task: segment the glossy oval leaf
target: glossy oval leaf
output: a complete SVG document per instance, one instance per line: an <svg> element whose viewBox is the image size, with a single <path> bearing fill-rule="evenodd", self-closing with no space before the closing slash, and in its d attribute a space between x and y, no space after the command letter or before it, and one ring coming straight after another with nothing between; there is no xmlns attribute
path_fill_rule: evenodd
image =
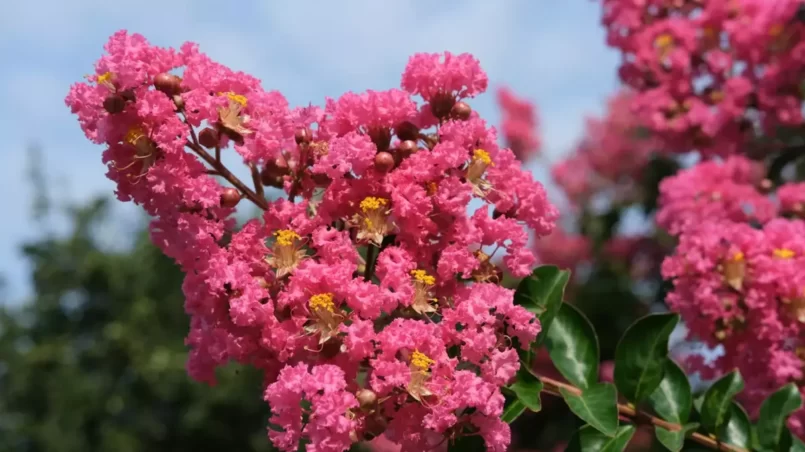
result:
<svg viewBox="0 0 805 452"><path fill-rule="evenodd" d="M663 419L676 424L683 425L687 423L690 413L692 405L692 398L691 387L688 379L683 370L674 362L670 359L666 359L664 376L659 385L649 397L649 403L657 414Z"/></svg>
<svg viewBox="0 0 805 452"><path fill-rule="evenodd" d="M621 452L625 449L635 432L635 427L631 425L624 425L619 428L614 436L608 436L604 434L588 425L579 429L574 435L565 450L568 452Z"/></svg>
<svg viewBox="0 0 805 452"><path fill-rule="evenodd" d="M786 420L791 413L801 407L802 403L802 399L799 391L795 384L789 383L768 397L761 406L757 426L757 434L760 446L765 449L777 450L785 430Z"/></svg>
<svg viewBox="0 0 805 452"><path fill-rule="evenodd" d="M682 430L673 431L658 427L655 428L655 434L659 442L668 449L673 452L679 452L684 445L685 439L690 433L698 429L699 425L698 423L692 423L682 426Z"/></svg>
<svg viewBox="0 0 805 452"><path fill-rule="evenodd" d="M620 393L633 403L639 403L651 395L663 380L668 350L668 340L679 320L678 314L666 314L652 314L638 320L627 329L617 346L615 356L614 381Z"/></svg>
<svg viewBox="0 0 805 452"><path fill-rule="evenodd" d="M596 383L598 378L599 352L598 339L592 326L585 316L574 307L566 303L563 303L546 336L546 345L553 363L561 374L571 383L579 388L584 389Z"/></svg>
<svg viewBox="0 0 805 452"><path fill-rule="evenodd" d="M720 427L720 430L717 436L723 443L748 449L752 443L752 427L748 416L744 409L734 401L730 403L730 411L726 423Z"/></svg>
<svg viewBox="0 0 805 452"><path fill-rule="evenodd" d="M512 423L521 415L525 412L526 406L519 398L515 398L508 403L506 405L501 416L502 420L507 423Z"/></svg>
<svg viewBox="0 0 805 452"><path fill-rule="evenodd" d="M589 387L580 394L574 393L563 388L559 389L571 411L584 421L597 430L608 436L615 436L618 431L617 391L613 385L608 383L600 383Z"/></svg>
<svg viewBox="0 0 805 452"><path fill-rule="evenodd" d="M521 366L517 374L516 380L509 388L517 397L524 406L530 410L536 412L541 411L541 403L540 394L544 384L535 376Z"/></svg>
<svg viewBox="0 0 805 452"><path fill-rule="evenodd" d="M542 332L537 338L537 343L541 344L544 340L551 325L561 307L565 288L571 275L569 270L561 270L555 266L547 265L536 268L531 275L523 279L518 286L514 296L515 304L521 305L533 313L539 318L542 328Z"/></svg>
<svg viewBox="0 0 805 452"><path fill-rule="evenodd" d="M707 432L713 433L717 433L721 426L725 425L729 419L731 412L732 399L743 389L744 385L743 379L738 371L733 371L713 383L709 389L705 392L700 411L701 419L701 423Z"/></svg>

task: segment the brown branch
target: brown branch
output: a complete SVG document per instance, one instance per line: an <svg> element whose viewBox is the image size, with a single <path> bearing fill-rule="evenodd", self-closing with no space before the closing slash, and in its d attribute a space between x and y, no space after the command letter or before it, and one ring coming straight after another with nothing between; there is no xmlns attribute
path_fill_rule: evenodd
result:
<svg viewBox="0 0 805 452"><path fill-rule="evenodd" d="M251 163L249 165L251 172L252 177L254 186L256 191L256 195L261 198L265 198L263 183L262 185L260 174L255 164Z"/></svg>
<svg viewBox="0 0 805 452"><path fill-rule="evenodd" d="M198 144L188 140L185 145L195 152L207 163L225 179L238 189L243 195L263 210L268 210L268 204L266 200L260 197L252 190L241 181L220 162L218 161Z"/></svg>
<svg viewBox="0 0 805 452"><path fill-rule="evenodd" d="M247 186L236 176L228 170L220 160L220 148L216 145L216 157L211 156L199 143L197 135L192 125L187 121L187 117L182 110L180 112L183 121L188 127L191 136L191 140L186 140L185 146L197 153L200 157L212 167L212 169L238 189L242 194L263 210L268 210L268 204L263 196L259 196Z"/></svg>
<svg viewBox="0 0 805 452"><path fill-rule="evenodd" d="M660 427L672 431L677 431L682 430L682 426L674 423L668 422L644 412L636 410L633 406L621 404L618 404L618 413L622 416L629 418L636 424L640 423L641 421L650 423L655 427ZM693 441L699 444L714 450L728 452L749 452L749 450L742 448L722 443L715 438L696 432L687 436ZM544 386L543 391L555 396L562 397L560 389L563 389L576 395L582 395L582 390L576 387L542 375L536 375L542 382Z"/></svg>

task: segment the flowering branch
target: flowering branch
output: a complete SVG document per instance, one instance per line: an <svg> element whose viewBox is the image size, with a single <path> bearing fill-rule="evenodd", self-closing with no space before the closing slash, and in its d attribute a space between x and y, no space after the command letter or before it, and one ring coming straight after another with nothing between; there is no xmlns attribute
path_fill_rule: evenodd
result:
<svg viewBox="0 0 805 452"><path fill-rule="evenodd" d="M631 405L618 403L617 408L620 415L630 419L634 424L645 423L671 431L679 431L683 429L683 426L663 420L657 417L636 409ZM718 439L696 432L689 435L690 439L699 444L714 450L728 452L749 452L748 449L737 447L722 443ZM543 391L554 396L563 397L560 390L564 390L579 396L582 394L582 390L572 385L541 375L536 375L544 385Z"/></svg>
<svg viewBox="0 0 805 452"><path fill-rule="evenodd" d="M268 203L264 198L259 196L230 171L225 166L222 162L218 161L196 142L190 141L186 141L185 145L192 150L214 169L218 174L234 186L247 198L263 210L268 210Z"/></svg>

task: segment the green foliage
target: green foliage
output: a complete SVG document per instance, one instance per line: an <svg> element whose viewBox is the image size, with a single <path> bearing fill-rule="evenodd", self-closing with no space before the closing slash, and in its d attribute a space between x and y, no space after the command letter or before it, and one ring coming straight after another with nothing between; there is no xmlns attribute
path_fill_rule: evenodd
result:
<svg viewBox="0 0 805 452"><path fill-rule="evenodd" d="M701 423L703 428L709 433L715 433L728 422L731 413L732 399L744 388L744 382L739 372L733 371L715 382L705 393L701 408Z"/></svg>
<svg viewBox="0 0 805 452"><path fill-rule="evenodd" d="M786 437L788 433L785 428L785 422L788 416L802 405L802 399L799 391L795 384L790 383L777 391L766 400L761 407L757 427L757 434L760 447L767 450L775 450L780 447L785 445L786 441L791 442Z"/></svg>
<svg viewBox="0 0 805 452"><path fill-rule="evenodd" d="M634 426L623 426L617 429L616 433L612 436L608 436L588 426L583 426L574 436L566 449L567 452L620 452L624 450L636 431Z"/></svg>
<svg viewBox="0 0 805 452"><path fill-rule="evenodd" d="M579 394L575 393L563 388L559 390L572 412L595 429L608 436L615 436L618 432L617 392L613 384L599 383L588 387Z"/></svg>
<svg viewBox="0 0 805 452"><path fill-rule="evenodd" d="M554 365L565 378L573 384L583 389L593 385L598 379L599 352L597 338L590 322L576 308L568 304L562 304L557 316L546 333L546 345Z"/></svg>
<svg viewBox="0 0 805 452"><path fill-rule="evenodd" d="M679 316L675 314L653 314L640 319L627 330L618 345L615 356L614 379L619 391L629 400L636 403L642 401L652 394L660 384L663 379L668 351L668 340L679 320Z"/></svg>
<svg viewBox="0 0 805 452"><path fill-rule="evenodd" d="M191 381L184 368L187 352L183 344L189 321L183 310L182 273L151 244L142 226L129 239L134 245L121 251L104 250L96 238L100 229L108 225L106 203L98 200L85 208L70 209L71 232L62 237L47 235L25 246L24 255L32 267L33 296L26 304L0 308L0 451L28 452L149 451L251 451L270 450L265 430L268 407L260 398L261 380L255 372L231 368L219 374L219 384L213 388Z"/></svg>
<svg viewBox="0 0 805 452"><path fill-rule="evenodd" d="M561 270L554 266L542 266L535 269L532 274L521 281L515 294L515 303L523 306L539 318L543 331L549 330L553 320L559 312L562 303L564 292L571 272L565 270ZM544 339L544 334L537 338L537 343L541 344Z"/></svg>

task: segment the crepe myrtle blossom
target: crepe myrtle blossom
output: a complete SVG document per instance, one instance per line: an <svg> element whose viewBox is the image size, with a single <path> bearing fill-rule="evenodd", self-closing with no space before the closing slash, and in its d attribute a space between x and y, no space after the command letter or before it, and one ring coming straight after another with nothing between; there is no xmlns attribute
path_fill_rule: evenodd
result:
<svg viewBox="0 0 805 452"><path fill-rule="evenodd" d="M318 106L290 107L281 93L264 89L257 78L216 63L189 42L176 49L153 46L142 36L119 30L109 40L93 74L71 87L66 101L89 140L103 147L102 157L119 199L140 205L151 217L150 238L184 270L185 309L190 318L188 373L195 379L215 384L215 368L232 361L255 366L265 374L265 400L272 406L268 436L278 449L292 451L304 440L309 451L344 451L354 443L382 436L407 450L420 452L464 435L482 435L489 450L505 451L510 441L509 426L499 419L504 405L501 387L510 383L519 367L516 347L528 347L541 329L534 315L513 303L513 292L500 286L504 269L519 277L528 274L535 262L528 230L539 238L552 232L558 211L547 201L544 187L522 168L513 150L499 147L496 132L469 106L469 99L485 92L489 80L476 59L468 54L414 54L403 72L400 89L345 94ZM221 156L235 151L252 177L242 182L222 163ZM232 214L247 201L263 213L237 228ZM284 191L287 199L267 200L265 186Z"/></svg>

